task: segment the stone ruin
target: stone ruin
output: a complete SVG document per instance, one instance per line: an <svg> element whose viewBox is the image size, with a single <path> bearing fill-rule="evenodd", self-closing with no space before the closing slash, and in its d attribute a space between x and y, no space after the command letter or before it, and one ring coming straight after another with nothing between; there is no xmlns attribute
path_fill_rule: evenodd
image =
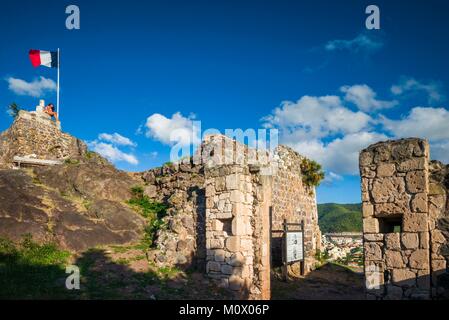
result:
<svg viewBox="0 0 449 320"><path fill-rule="evenodd" d="M87 152L87 148L84 142L66 133L61 132L60 123L52 121L50 116L42 111L45 103L41 100L35 111L28 112L21 109L12 126L7 130L0 134L0 164L11 166L13 162L14 157L27 157L31 159L50 160L64 160L70 158L76 158Z"/></svg>
<svg viewBox="0 0 449 320"><path fill-rule="evenodd" d="M183 266L194 265L202 269L219 285L234 292L237 298L248 299L270 299L270 271L272 266L280 265L281 251L282 221L287 218L289 222L305 222L305 273L313 269L315 262L315 254L321 243L321 235L319 231L315 189L307 186L302 182L300 164L303 157L288 147L280 146L274 152L275 156L270 160L267 151L259 152L222 135L208 136L195 155L189 159L148 171L142 176L146 183L145 192L149 197L169 204L167 221L169 228L159 233L157 243L159 250L154 253L154 259L162 264L167 263ZM254 161L249 161L252 153Z"/></svg>
<svg viewBox="0 0 449 320"><path fill-rule="evenodd" d="M270 299L270 272L272 267L282 265L281 255L282 224L285 218L291 223L305 222L305 255L304 272L309 272L315 266L315 255L321 244L321 235L319 230L315 188L305 185L302 179L301 162L304 158L288 147L280 146L271 154L266 151L255 150L222 135L211 135L201 144L194 156L175 163L169 163L161 167L138 173L124 173L130 179L126 179L116 172L110 177L120 177L125 187L134 181L144 183L145 194L155 200L166 204L168 215L164 219L168 227L159 231L157 238L157 250L151 251L155 262L161 265L176 265L185 268L193 266L202 270L219 285L232 291L238 299ZM20 111L11 127L0 135L0 168L12 168L16 156L47 160L84 159L88 149L81 140L62 132L56 123L42 111L43 102L32 112ZM48 180L52 172L57 176L66 170L76 171L77 166L45 169L39 178ZM107 176L97 177L101 186L109 180ZM292 273L299 269L297 262L289 268ZM131 187L126 187L122 193L127 194ZM74 177L78 177L77 172L70 172Z"/></svg>
<svg viewBox="0 0 449 320"><path fill-rule="evenodd" d="M369 147L360 153L360 168L363 206L363 222L366 284L368 299L431 299L448 298L449 286L447 264L449 257L448 243L449 233L449 205L448 201L449 175L449 167L435 161L430 161L429 143L425 140L412 138L394 141L380 142Z"/></svg>

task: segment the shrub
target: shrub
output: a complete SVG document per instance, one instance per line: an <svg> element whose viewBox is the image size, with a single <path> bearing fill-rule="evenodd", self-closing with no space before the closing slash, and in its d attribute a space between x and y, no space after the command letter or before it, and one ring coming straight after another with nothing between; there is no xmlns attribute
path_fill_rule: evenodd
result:
<svg viewBox="0 0 449 320"><path fill-rule="evenodd" d="M7 109L8 109L7 112L9 115L15 119L18 115L20 110L21 110L19 106L14 102L10 104Z"/></svg>
<svg viewBox="0 0 449 320"><path fill-rule="evenodd" d="M165 223L162 219L166 216L167 206L159 202L154 201L144 194L144 189L140 186L133 186L131 190L133 197L126 202L130 205L138 212L147 220L147 224L144 230L145 234L143 240L144 243L150 247L154 246L155 241L157 236L157 232L165 227Z"/></svg>
<svg viewBox="0 0 449 320"><path fill-rule="evenodd" d="M315 161L304 158L301 163L301 165L302 179L304 184L310 187L315 187L319 186L322 180L324 179L325 175L321 165Z"/></svg>

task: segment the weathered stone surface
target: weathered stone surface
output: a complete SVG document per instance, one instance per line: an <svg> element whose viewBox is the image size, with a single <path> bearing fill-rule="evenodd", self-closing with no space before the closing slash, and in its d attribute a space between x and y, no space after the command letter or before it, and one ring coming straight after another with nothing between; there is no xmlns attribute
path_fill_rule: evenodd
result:
<svg viewBox="0 0 449 320"><path fill-rule="evenodd" d="M400 172L407 172L419 170L424 170L425 168L426 163L425 162L425 158L411 158L413 159L406 160L399 163L398 166L397 170Z"/></svg>
<svg viewBox="0 0 449 320"><path fill-rule="evenodd" d="M379 223L378 219L374 218L364 218L363 221L363 229L364 233L379 233Z"/></svg>
<svg viewBox="0 0 449 320"><path fill-rule="evenodd" d="M374 206L371 204L369 204L365 202L362 205L362 209L363 217L366 218L373 217L374 215Z"/></svg>
<svg viewBox="0 0 449 320"><path fill-rule="evenodd" d="M403 231L406 232L421 232L428 231L427 219L426 215L419 213L412 213L405 215L403 218Z"/></svg>
<svg viewBox="0 0 449 320"><path fill-rule="evenodd" d="M409 259L409 263L411 268L423 270L424 269L429 269L429 252L426 250L422 249L418 249L418 250L413 251Z"/></svg>
<svg viewBox="0 0 449 320"><path fill-rule="evenodd" d="M387 267L390 268L398 269L405 268L405 263L403 258L401 252L389 250L388 250L386 251L385 252L385 262Z"/></svg>
<svg viewBox="0 0 449 320"><path fill-rule="evenodd" d="M406 182L407 190L411 193L419 193L426 192L427 190L427 181L425 171L412 171L407 173L406 178Z"/></svg>
<svg viewBox="0 0 449 320"><path fill-rule="evenodd" d="M394 175L396 168L395 169L395 164L380 164L377 168L377 177L390 177Z"/></svg>
<svg viewBox="0 0 449 320"><path fill-rule="evenodd" d="M217 272L221 271L221 264L217 262L210 261L207 263L206 270L207 272L214 271L212 272Z"/></svg>
<svg viewBox="0 0 449 320"><path fill-rule="evenodd" d="M385 234L385 244L387 249L392 250L398 251L401 250L400 235L399 233L387 233L389 234Z"/></svg>
<svg viewBox="0 0 449 320"><path fill-rule="evenodd" d="M226 248L231 252L238 252L240 249L240 237L238 236L231 236L226 239L225 244Z"/></svg>
<svg viewBox="0 0 449 320"><path fill-rule="evenodd" d="M415 195L414 196L412 200L411 205L412 212L417 212L424 213L428 212L428 203L427 194L425 193L419 193Z"/></svg>
<svg viewBox="0 0 449 320"><path fill-rule="evenodd" d="M365 260L370 261L381 261L382 259L382 250L379 244L374 242L369 242L364 244Z"/></svg>
<svg viewBox="0 0 449 320"><path fill-rule="evenodd" d="M401 286L411 286L416 285L416 273L406 269L393 269L392 272L392 280L394 284Z"/></svg>
<svg viewBox="0 0 449 320"><path fill-rule="evenodd" d="M373 200L378 204L382 203L395 202L395 198L402 198L405 191L405 183L403 177L389 177L387 178L383 178L375 179L373 184L373 188L371 192Z"/></svg>
<svg viewBox="0 0 449 320"><path fill-rule="evenodd" d="M403 233L401 236L401 242L405 249L417 249L419 246L419 238L418 233Z"/></svg>

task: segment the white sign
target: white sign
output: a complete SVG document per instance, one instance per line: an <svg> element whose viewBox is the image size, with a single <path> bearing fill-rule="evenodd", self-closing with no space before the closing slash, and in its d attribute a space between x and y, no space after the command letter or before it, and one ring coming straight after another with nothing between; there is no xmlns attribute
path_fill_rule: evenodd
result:
<svg viewBox="0 0 449 320"><path fill-rule="evenodd" d="M303 232L287 232L286 235L286 244L287 248L286 261L287 263L297 261L303 260L304 259L303 248Z"/></svg>

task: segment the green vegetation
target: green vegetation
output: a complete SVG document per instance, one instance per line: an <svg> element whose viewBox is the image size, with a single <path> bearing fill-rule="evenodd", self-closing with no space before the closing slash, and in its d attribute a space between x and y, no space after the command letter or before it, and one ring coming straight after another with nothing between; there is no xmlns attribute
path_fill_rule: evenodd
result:
<svg viewBox="0 0 449 320"><path fill-rule="evenodd" d="M7 112L9 115L15 119L18 115L20 110L21 110L19 106L14 102L7 107Z"/></svg>
<svg viewBox="0 0 449 320"><path fill-rule="evenodd" d="M328 204L318 204L318 210L319 224L321 231L325 233L338 232L362 232L362 219L361 204L338 204L330 203Z"/></svg>
<svg viewBox="0 0 449 320"><path fill-rule="evenodd" d="M320 164L315 161L304 158L301 163L301 165L302 179L304 184L310 187L315 187L319 186L322 180L324 179L325 175Z"/></svg>
<svg viewBox="0 0 449 320"><path fill-rule="evenodd" d="M146 246L150 247L154 246L155 239L158 231L166 227L165 223L162 219L166 216L167 206L161 203L151 200L148 196L144 195L144 189L140 186L136 186L131 189L133 195L131 199L126 202L130 205L138 212L147 220L147 225L145 228L145 233L144 237L143 242Z"/></svg>
<svg viewBox="0 0 449 320"><path fill-rule="evenodd" d="M76 165L80 164L80 161L77 159L71 159L69 158L65 160L64 163L70 165Z"/></svg>
<svg viewBox="0 0 449 320"><path fill-rule="evenodd" d="M26 298L24 299L55 297L67 292L65 288L63 280L66 278L65 267L70 256L69 252L59 250L56 245L50 243L44 244L36 244L29 235L24 237L21 243L17 245L6 239L0 239L0 298L4 299L19 298Z"/></svg>

